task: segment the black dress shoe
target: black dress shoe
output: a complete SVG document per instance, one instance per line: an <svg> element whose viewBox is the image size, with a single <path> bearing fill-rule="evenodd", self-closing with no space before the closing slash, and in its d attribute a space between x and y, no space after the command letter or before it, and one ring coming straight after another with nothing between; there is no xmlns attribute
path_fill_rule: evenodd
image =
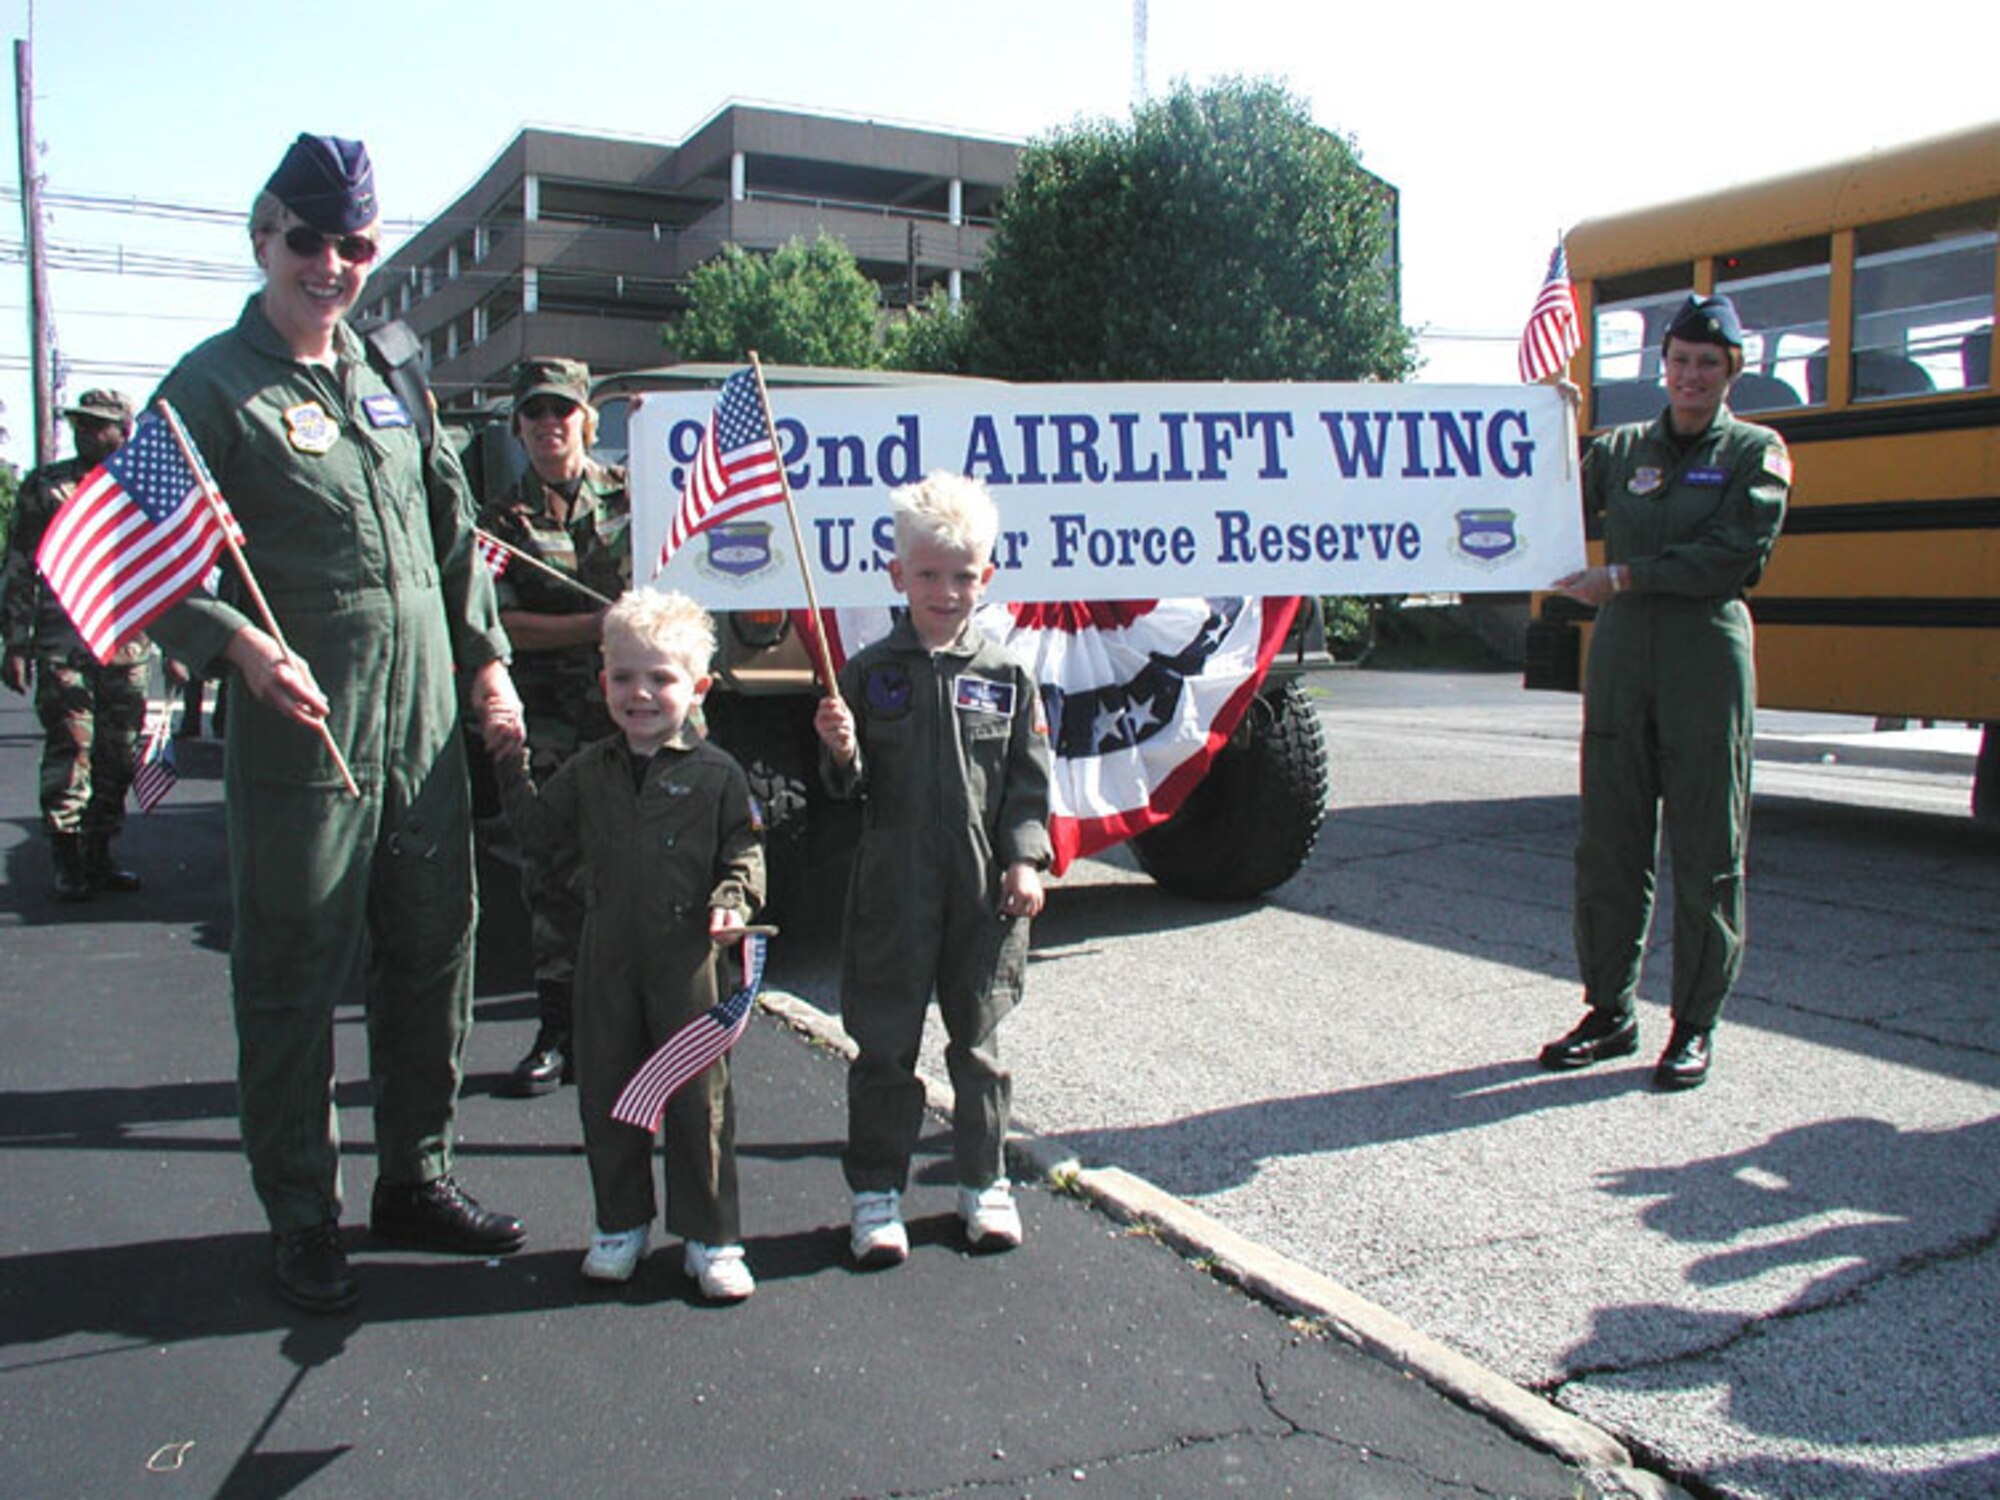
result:
<svg viewBox="0 0 2000 1500"><path fill-rule="evenodd" d="M1544 1067L1561 1070L1576 1069L1635 1053L1639 1044L1636 1017L1628 1015L1622 1017L1608 1011L1592 1010L1573 1030L1540 1050L1539 1061Z"/></svg>
<svg viewBox="0 0 2000 1500"><path fill-rule="evenodd" d="M428 1249L472 1255L501 1255L517 1251L525 1241L525 1231L519 1219L485 1210L448 1175L423 1184L375 1184L370 1224L377 1237Z"/></svg>
<svg viewBox="0 0 2000 1500"><path fill-rule="evenodd" d="M1685 1090L1702 1086L1708 1074L1712 1058L1711 1035L1709 1031L1683 1027L1677 1024L1674 1028L1667 1048L1658 1061L1654 1076L1655 1085L1664 1090Z"/></svg>
<svg viewBox="0 0 2000 1500"><path fill-rule="evenodd" d="M279 1294L290 1304L308 1312L326 1314L342 1312L356 1305L359 1292L341 1247L338 1224L330 1221L299 1230L274 1233L274 1268Z"/></svg>
<svg viewBox="0 0 2000 1500"><path fill-rule="evenodd" d="M500 1091L504 1097L527 1098L543 1096L555 1090L561 1083L573 1080L573 1069L570 1061L568 1039L543 1030L538 1034L532 1047L515 1067Z"/></svg>

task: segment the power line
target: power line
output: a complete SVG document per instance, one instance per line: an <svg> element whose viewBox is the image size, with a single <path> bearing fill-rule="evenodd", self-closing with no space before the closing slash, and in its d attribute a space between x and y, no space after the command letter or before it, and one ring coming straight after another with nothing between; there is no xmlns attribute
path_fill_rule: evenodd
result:
<svg viewBox="0 0 2000 1500"><path fill-rule="evenodd" d="M46 262L51 269L75 272L197 280L250 281L259 278L255 266L129 250L121 246L103 247L86 245L47 243L44 247ZM19 245L0 242L0 263L19 263L25 253Z"/></svg>
<svg viewBox="0 0 2000 1500"><path fill-rule="evenodd" d="M65 373L102 376L121 374L147 375L156 378L164 376L173 366L167 362L121 361L79 358L58 354L56 362ZM26 354L0 354L0 372L23 372L31 369L31 361Z"/></svg>
<svg viewBox="0 0 2000 1500"><path fill-rule="evenodd" d="M158 200L50 191L41 195L45 206L86 212L219 225L242 233L247 232L248 210ZM385 230L411 233L427 221L415 219L383 219ZM20 193L18 188L0 186L0 201L18 201Z"/></svg>
<svg viewBox="0 0 2000 1500"><path fill-rule="evenodd" d="M217 318L212 314L125 309L91 309L65 308L62 315L65 321L73 319L127 320L149 322L182 322L213 325ZM24 304L0 303L0 313L21 313L27 310Z"/></svg>

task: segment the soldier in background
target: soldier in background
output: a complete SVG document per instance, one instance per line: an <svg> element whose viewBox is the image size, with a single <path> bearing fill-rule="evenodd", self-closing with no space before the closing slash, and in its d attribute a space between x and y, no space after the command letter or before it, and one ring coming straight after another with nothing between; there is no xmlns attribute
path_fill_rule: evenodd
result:
<svg viewBox="0 0 2000 1500"><path fill-rule="evenodd" d="M487 504L480 526L560 576L516 561L497 580L500 617L514 649L513 678L526 712L530 775L539 786L582 746L613 732L599 680L601 623L606 607L631 585L630 514L624 469L603 466L587 455L597 431L597 415L588 403L590 375L586 364L564 358L527 358L514 371L512 428L531 465L508 495ZM582 909L564 871L528 860L524 877L536 978L539 1023L536 1037L503 1089L516 1098L550 1093L571 1076L571 996Z"/></svg>
<svg viewBox="0 0 2000 1500"><path fill-rule="evenodd" d="M120 830L147 708L146 690L154 647L143 634L124 645L108 664L100 664L36 569L35 556L48 525L87 473L121 447L133 430L132 402L118 392L91 389L63 411L72 433L75 456L34 470L22 480L6 557L0 616L4 621L4 682L14 693L26 693L32 680L36 709L45 734L40 773L40 804L53 849L53 891L63 901L82 901L99 891L130 892L142 888L139 875L116 864L110 846Z"/></svg>

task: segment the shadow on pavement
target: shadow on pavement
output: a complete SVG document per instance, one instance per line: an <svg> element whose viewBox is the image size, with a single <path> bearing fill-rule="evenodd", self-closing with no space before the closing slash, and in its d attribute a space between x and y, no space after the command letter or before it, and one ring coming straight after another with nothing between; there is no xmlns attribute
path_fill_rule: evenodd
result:
<svg viewBox="0 0 2000 1500"><path fill-rule="evenodd" d="M2000 1144L2000 1117L1948 1130L1903 1129L1888 1121L1850 1116L1783 1131L1753 1149L1670 1167L1629 1169L1600 1184L1612 1195L1655 1199L1640 1215L1648 1227L1677 1244L1714 1247L1686 1262L1689 1284L1726 1296L1739 1287L1760 1305L1774 1285L1783 1294L1777 1306L1752 1315L1641 1303L1607 1306L1595 1315L1591 1336L1565 1353L1569 1376L1604 1392L1678 1393L1701 1404L1720 1400L1731 1422L1781 1440L1772 1449L1707 1473L1709 1480L1763 1494L1852 1493L1859 1479L1883 1496L2000 1494L2000 1459L1900 1471L1884 1464L1846 1465L1825 1454L1789 1458L1784 1445L1892 1451L1990 1441L2000 1430L2000 1388L1994 1384L1993 1320L1967 1325L1963 1284L1946 1296L1943 1281L1983 1280L1987 1307L2000 1306L2000 1267L1991 1254L2000 1231L1984 1210Z"/></svg>
<svg viewBox="0 0 2000 1500"><path fill-rule="evenodd" d="M1551 1109L1585 1105L1614 1095L1649 1089L1651 1065L1601 1068L1570 1075L1550 1075L1532 1062L1511 1062L1339 1091L1256 1101L1137 1127L1072 1132L1057 1137L1087 1165L1117 1165L1133 1171L1176 1196L1203 1198L1249 1182L1265 1164L1279 1157L1324 1155L1379 1146L1388 1142L1454 1134Z"/></svg>

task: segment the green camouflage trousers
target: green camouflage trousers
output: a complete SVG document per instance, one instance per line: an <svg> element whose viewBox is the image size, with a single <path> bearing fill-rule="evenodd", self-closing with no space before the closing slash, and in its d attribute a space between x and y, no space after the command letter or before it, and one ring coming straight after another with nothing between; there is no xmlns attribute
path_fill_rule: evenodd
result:
<svg viewBox="0 0 2000 1500"><path fill-rule="evenodd" d="M46 825L52 832L115 836L122 827L125 800L133 775L147 710L146 689L151 660L101 666L87 651L79 650L63 656L37 656L35 663L35 703L45 737L40 769L40 804Z"/></svg>

